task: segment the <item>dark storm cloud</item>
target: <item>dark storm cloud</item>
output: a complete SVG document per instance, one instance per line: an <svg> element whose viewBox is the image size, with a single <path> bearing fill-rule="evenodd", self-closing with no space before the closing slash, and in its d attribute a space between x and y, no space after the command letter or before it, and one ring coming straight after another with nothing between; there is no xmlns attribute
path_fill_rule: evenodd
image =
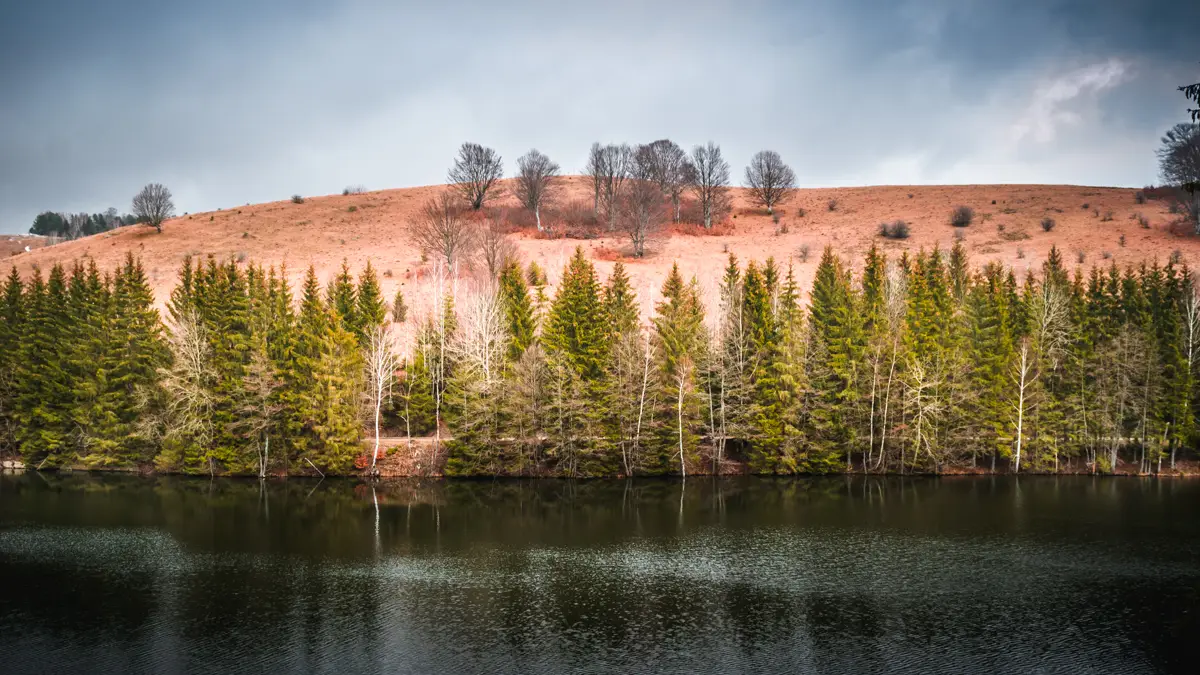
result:
<svg viewBox="0 0 1200 675"><path fill-rule="evenodd" d="M802 184L1049 182L1138 185L1155 179L1154 146L1163 129L1181 117L1185 103L1173 87L1200 74L1191 31L1200 23L1200 8L1171 2L778 2L443 3L435 8L352 2L43 2L0 8L0 231L23 231L40 209L97 211L111 204L125 209L130 196L147 181L168 183L182 212L338 190L351 183L377 188L440 182L458 143L469 139L495 146L509 162L534 145L576 172L592 140L638 142L669 135L686 146L712 139L722 144L737 176L752 152L771 146L792 163Z"/></svg>

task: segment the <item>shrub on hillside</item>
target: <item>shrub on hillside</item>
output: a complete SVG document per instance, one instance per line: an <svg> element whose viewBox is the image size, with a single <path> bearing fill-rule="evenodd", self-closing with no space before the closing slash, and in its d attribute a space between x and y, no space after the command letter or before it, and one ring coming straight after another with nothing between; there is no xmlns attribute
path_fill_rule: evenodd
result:
<svg viewBox="0 0 1200 675"><path fill-rule="evenodd" d="M910 229L908 223L902 220L897 220L893 222L880 224L880 235L886 238L893 239L907 239L910 235Z"/></svg>
<svg viewBox="0 0 1200 675"><path fill-rule="evenodd" d="M971 224L974 218L974 211L970 206L960 205L952 213L950 223L956 227L965 227Z"/></svg>
<svg viewBox="0 0 1200 675"><path fill-rule="evenodd" d="M291 198L292 203L300 204L304 203L304 197L298 194L294 194Z"/></svg>
<svg viewBox="0 0 1200 675"><path fill-rule="evenodd" d="M1056 221L1052 218L1048 217L1042 218L1041 225L1042 229L1046 232L1052 231L1056 225Z"/></svg>

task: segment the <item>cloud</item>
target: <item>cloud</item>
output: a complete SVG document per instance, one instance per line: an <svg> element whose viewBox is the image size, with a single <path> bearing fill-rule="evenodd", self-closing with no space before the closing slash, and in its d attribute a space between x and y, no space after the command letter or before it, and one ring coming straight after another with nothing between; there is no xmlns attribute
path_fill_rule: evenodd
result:
<svg viewBox="0 0 1200 675"><path fill-rule="evenodd" d="M49 0L0 8L0 231L24 231L39 210L98 211L113 204L121 209L143 184L156 180L172 187L180 211L196 211L303 194L329 194L353 183L380 188L441 182L459 143L468 139L496 147L509 164L533 146L577 172L592 141L644 142L668 136L686 146L713 140L721 144L737 178L754 151L777 149L808 186L887 183L1052 182L1140 185L1156 177L1153 150L1163 130L1183 115L1184 102L1173 87L1196 74L1189 25L1200 23L1200 12L1160 0L1134 5L1125 2L938 0L691 1L578 3L519 0L504 4L455 2L415 7L359 2L113 0L102 7L82 0Z"/></svg>
<svg viewBox="0 0 1200 675"><path fill-rule="evenodd" d="M1082 123L1084 113L1077 106L1096 107L1099 94L1117 86L1128 78L1129 64L1116 58L1053 76L1038 84L1024 113L1012 126L1010 136L1013 142L1020 142L1029 137L1040 144L1054 141L1058 127Z"/></svg>

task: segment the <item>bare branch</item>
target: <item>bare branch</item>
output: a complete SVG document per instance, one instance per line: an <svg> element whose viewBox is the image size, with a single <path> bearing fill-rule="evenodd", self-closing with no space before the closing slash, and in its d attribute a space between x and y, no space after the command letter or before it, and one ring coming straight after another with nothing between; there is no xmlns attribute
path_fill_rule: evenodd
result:
<svg viewBox="0 0 1200 675"><path fill-rule="evenodd" d="M491 280L496 280L504 266L511 260L516 260L518 256L517 248L512 240L504 230L503 225L498 220L489 220L479 235L480 255Z"/></svg>
<svg viewBox="0 0 1200 675"><path fill-rule="evenodd" d="M445 263L448 269L453 270L456 262L465 262L473 252L477 244L475 231L471 223L464 217L460 205L449 192L444 192L432 199L423 206L419 218L408 226L408 234L411 241L417 248L427 255L438 258Z"/></svg>

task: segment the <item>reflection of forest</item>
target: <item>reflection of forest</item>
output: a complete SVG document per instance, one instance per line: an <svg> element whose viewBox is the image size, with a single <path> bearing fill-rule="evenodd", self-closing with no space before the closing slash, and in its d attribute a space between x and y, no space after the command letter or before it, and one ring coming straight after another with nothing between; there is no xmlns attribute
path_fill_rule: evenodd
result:
<svg viewBox="0 0 1200 675"><path fill-rule="evenodd" d="M316 671L323 670L494 671L559 672L584 668L712 671L826 669L857 673L907 666L920 670L1080 667L1082 651L1117 659L1132 637L1140 654L1161 665L1183 654L1154 625L1200 597L1188 590L1195 549L1169 543L1196 540L1194 527L1171 517L1198 489L1188 482L1068 478L754 478L618 481L277 481L28 474L0 479L0 568L6 575L0 618L0 652L37 655L39 666L61 664L62 650L39 651L49 644L72 646L72 658L105 670ZM1126 562L1154 561L1136 580L1109 568L1115 550ZM1021 615L1000 640L986 628L989 619ZM1063 642L1063 625L1087 615L1090 629ZM1102 559L1104 564L1079 570L1074 566ZM1140 523L1156 523L1154 532L1140 532Z"/></svg>

